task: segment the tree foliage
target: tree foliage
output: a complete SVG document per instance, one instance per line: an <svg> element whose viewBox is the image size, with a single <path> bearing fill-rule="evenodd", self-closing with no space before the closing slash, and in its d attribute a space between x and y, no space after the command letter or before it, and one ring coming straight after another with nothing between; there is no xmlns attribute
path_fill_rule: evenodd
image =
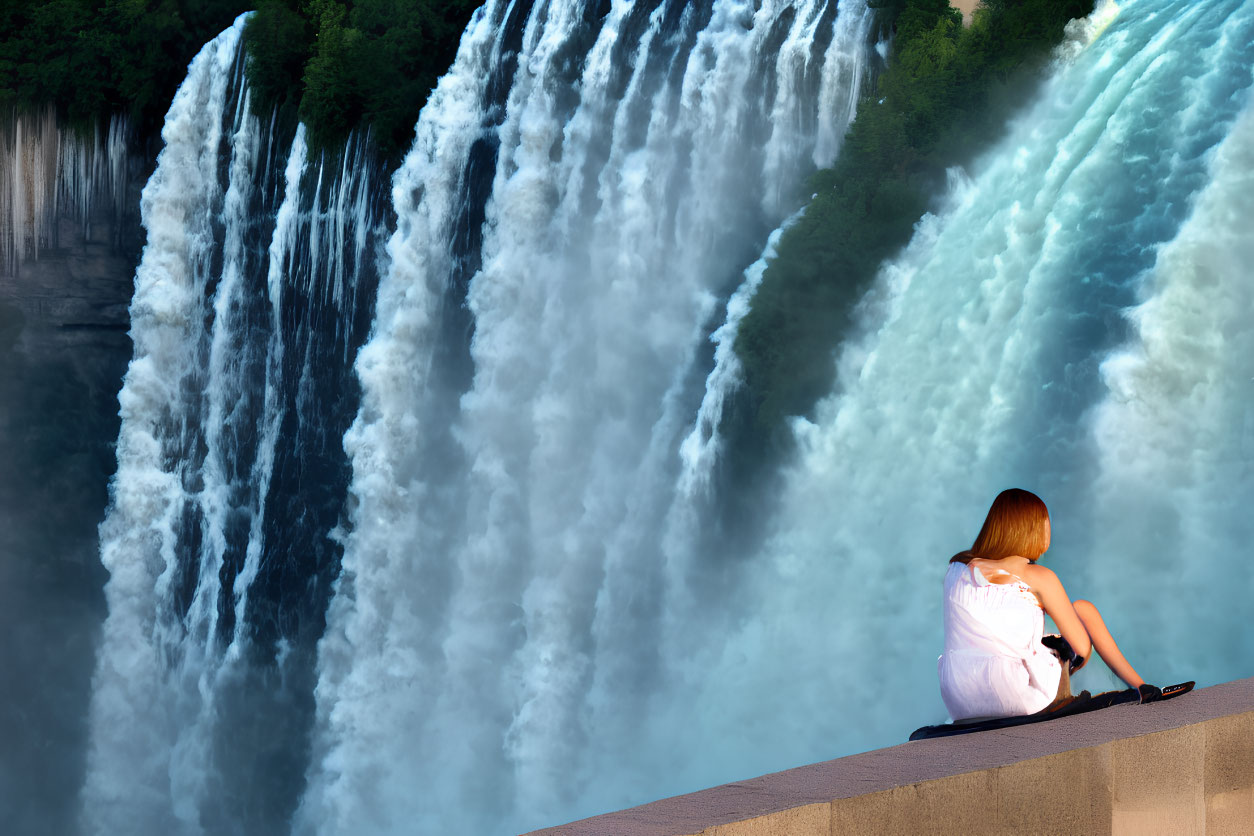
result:
<svg viewBox="0 0 1254 836"><path fill-rule="evenodd" d="M1013 103L1023 100L1024 87L1061 37L1067 20L1091 13L1093 0L983 0L968 28L945 0L875 0L882 29L893 31L893 48L886 67L862 101L835 167L815 174L808 185L815 194L804 217L785 234L741 325L735 347L744 367L745 383L737 411L740 425L727 428L743 445L764 438L780 441L782 420L788 415L807 415L834 384L834 350L848 328L851 309L882 263L907 243L916 223L945 182L944 170L972 155L999 132Z"/></svg>
<svg viewBox="0 0 1254 836"><path fill-rule="evenodd" d="M397 157L409 146L419 111L436 82L452 61L462 32L479 0L264 0L248 23L249 73L257 108L296 107L300 119L308 125L313 147L337 146L352 129L369 128L378 148L388 157Z"/></svg>
<svg viewBox="0 0 1254 836"><path fill-rule="evenodd" d="M84 124L119 113L129 114L143 133L154 136L194 54L245 10L256 9L245 30L253 110L266 115L276 107L307 122L315 147L337 146L354 128L369 128L381 152L395 158L408 147L417 115L436 82L452 61L461 33L480 0L89 0L4 0L0 5L0 106L32 108L53 104L74 123Z"/></svg>
<svg viewBox="0 0 1254 836"><path fill-rule="evenodd" d="M143 133L157 130L189 62L202 45L253 4L244 0L5 0L0 6L0 106L27 108L54 105L73 122L82 124L117 113L128 113Z"/></svg>

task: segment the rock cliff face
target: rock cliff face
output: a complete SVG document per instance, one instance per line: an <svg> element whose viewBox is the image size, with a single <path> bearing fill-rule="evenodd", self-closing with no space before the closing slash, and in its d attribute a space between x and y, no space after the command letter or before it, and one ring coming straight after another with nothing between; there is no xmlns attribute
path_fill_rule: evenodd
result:
<svg viewBox="0 0 1254 836"><path fill-rule="evenodd" d="M137 200L148 163L123 144L96 146L78 155L75 142L45 120L39 134L12 118L0 127L3 244L0 248L0 635L0 664L6 687L0 702L0 803L13 833L72 833L86 741L86 720L96 636L105 611L101 588L106 577L97 555L96 527L103 515L117 429L117 392L130 355L127 308L142 235Z"/></svg>

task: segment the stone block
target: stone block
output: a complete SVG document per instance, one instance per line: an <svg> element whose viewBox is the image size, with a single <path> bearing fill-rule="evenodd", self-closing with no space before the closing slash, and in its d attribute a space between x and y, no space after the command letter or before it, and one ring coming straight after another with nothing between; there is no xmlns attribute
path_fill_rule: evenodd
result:
<svg viewBox="0 0 1254 836"><path fill-rule="evenodd" d="M1184 835L1205 833L1206 811L1204 788L1204 768L1206 733L1203 725L1195 724L1166 731L1112 741L1109 745L1113 800L1112 833L1116 836L1144 836L1156 833Z"/></svg>
<svg viewBox="0 0 1254 836"><path fill-rule="evenodd" d="M1208 836L1244 836L1254 830L1254 712L1213 719L1203 725L1206 732L1204 776L1205 784L1206 830Z"/></svg>
<svg viewBox="0 0 1254 836"><path fill-rule="evenodd" d="M977 834L994 832L988 828L996 807L994 770L962 773L955 776L898 787L885 791L847 798L832 802L832 835L857 834L871 836L896 836L900 834L917 834L921 836L947 836L951 834Z"/></svg>
<svg viewBox="0 0 1254 836"><path fill-rule="evenodd" d="M767 815L728 824L719 825L704 832L702 836L774 836L774 834L789 834L789 836L831 836L831 804L823 803L789 809Z"/></svg>
<svg viewBox="0 0 1254 836"><path fill-rule="evenodd" d="M994 770L993 798L997 801L994 811L990 811L991 829L980 832L1016 834L1088 834L1094 836L1109 834L1112 817L1111 758L1108 745L1073 750L1055 755L1028 760Z"/></svg>

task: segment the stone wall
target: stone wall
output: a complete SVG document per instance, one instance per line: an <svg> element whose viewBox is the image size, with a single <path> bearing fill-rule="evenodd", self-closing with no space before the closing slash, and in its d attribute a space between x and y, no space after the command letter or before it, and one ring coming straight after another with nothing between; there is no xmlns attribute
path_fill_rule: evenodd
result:
<svg viewBox="0 0 1254 836"><path fill-rule="evenodd" d="M1034 725L916 742L786 771L536 832L532 836L833 836L840 834L1095 834L1204 834L1223 836L1254 833L1254 682L1253 678L1199 690L1167 702L1122 706Z"/></svg>

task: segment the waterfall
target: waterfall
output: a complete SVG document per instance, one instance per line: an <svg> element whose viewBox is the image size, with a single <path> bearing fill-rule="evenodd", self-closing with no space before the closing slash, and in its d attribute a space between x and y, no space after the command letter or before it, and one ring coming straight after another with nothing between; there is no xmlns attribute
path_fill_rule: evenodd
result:
<svg viewBox="0 0 1254 836"><path fill-rule="evenodd" d="M161 826L175 833L195 826L195 807L204 789L178 767L205 755L199 727L209 720L199 680L214 673L204 655L217 653L215 565L202 575L180 561L180 538L200 531L195 518L205 513L193 497L206 489L204 429L199 420L207 387L198 379L209 336L203 330L215 239L211 225L225 207L218 162L222 142L228 142L232 169L246 169L243 176L230 178L233 189L250 188L258 125L251 118L235 126L228 87L242 23L204 48L194 59L170 109L157 169L143 191L142 218L149 237L137 274L131 314L135 353L120 395L122 424L111 506L101 530L102 560L112 575L105 589L109 608L92 701L93 736L85 798L85 825L96 832L141 832ZM234 193L229 207L238 213L247 199ZM222 493L220 477L210 493ZM240 259L237 251L220 257ZM221 563L221 551L209 559Z"/></svg>
<svg viewBox="0 0 1254 836"><path fill-rule="evenodd" d="M374 333L360 354L363 406L345 441L353 466L354 514L326 635L320 647L319 718L309 785L296 826L303 832L498 832L650 797L676 786L658 772L671 753L632 744L670 674L662 528L679 479L677 449L698 404L718 302L797 199L800 178L816 157L830 160L857 95L871 15L859 4L719 2L710 4L613 2L596 18L580 3L488 3L471 22L455 62L422 112L414 148L393 181L398 225L379 293Z"/></svg>
<svg viewBox="0 0 1254 836"><path fill-rule="evenodd" d="M1254 307L1254 290L1247 273L1254 249L1247 221L1254 206L1254 103L1247 100L1245 110L1211 160L1208 186L1196 197L1190 217L1172 240L1163 246L1138 286L1138 304L1127 312L1131 330L1128 341L1099 367L1106 394L1093 412L1092 431L1096 452L1098 510L1093 555L1123 557L1103 560L1094 570L1106 595L1118 603L1134 636L1146 636L1134 646L1171 677L1220 682L1250 668L1254 643L1249 631L1236 628L1253 590L1242 558L1254 532L1246 501L1254 494L1254 334L1247 315Z"/></svg>
<svg viewBox="0 0 1254 836"><path fill-rule="evenodd" d="M996 492L1014 485L1037 491L1051 507L1055 542L1046 558L1074 596L1094 599L1140 672L1151 681L1218 680L1248 674L1251 648L1241 621L1249 591L1237 562L1250 524L1237 507L1248 493L1251 423L1246 366L1248 292L1236 266L1248 248L1243 235L1254 46L1254 5L1238 0L1202 3L1142 0L1101 4L1090 20L1072 23L1043 89L999 143L964 171L953 170L944 206L921 222L908 249L884 266L857 310L858 330L840 349L836 387L813 420L793 422L801 453L789 471L767 543L745 574L736 629L694 661L686 704L703 706L676 747L702 746L705 758L743 764L753 752L756 773L904 740L913 727L945 720L934 670L941 646L940 590L948 556L970 545ZM1116 688L1114 678L1090 664L1078 687Z"/></svg>
<svg viewBox="0 0 1254 836"><path fill-rule="evenodd" d="M243 76L242 18L196 55L167 115L158 166L143 192L142 219L148 234L130 310L135 351L119 397L122 421L110 506L101 529L101 559L111 575L105 590L109 608L94 684L83 826L90 833L272 832L287 820L301 784L302 753L310 724L313 654L340 553L332 535L341 520L346 463L338 441L357 406L350 366L367 328L385 207L376 197L378 173L362 137L351 140L339 161L309 157L302 129L288 136L252 113Z"/></svg>
<svg viewBox="0 0 1254 836"><path fill-rule="evenodd" d="M1239 616L1250 588L1239 580L1250 472L1247 252L1254 16L1251 0L1124 0L1071 25L1040 89L992 149L950 176L949 190L857 305L832 394L793 430L800 454L784 468L759 550L712 549L725 404L740 382L734 335L786 227L803 213L805 173L835 159L867 74L871 13L864 3L822 0L490 0L472 16L453 65L432 93L389 191L364 134L333 155L310 146L303 128L254 115L243 75L242 18L196 56L166 118L161 156L141 202L147 236L131 309L135 355L123 383L117 472L101 537L108 609L94 683L82 827L92 833L500 833L527 829L904 739L913 727L944 719L934 674L940 639L939 590L947 556L970 543L995 492L1012 484L1039 491L1054 513L1055 544L1046 558L1074 594L1095 599L1143 674L1159 682L1244 675L1252 652ZM83 153L58 201L80 205L104 170ZM1190 621L1204 594L1223 603ZM1109 688L1095 664L1081 675Z"/></svg>
<svg viewBox="0 0 1254 836"><path fill-rule="evenodd" d="M715 465L726 453L720 431L728 398L743 382L741 363L733 349L741 321L749 312L752 300L770 263L777 255L777 247L785 231L802 217L804 210L798 210L770 235L765 251L744 273L744 280L728 300L723 324L711 334L710 339L715 345L714 365L705 382L705 390L695 424L680 444L679 453L683 467L676 486L681 498L712 491L711 480ZM686 529L692 519L685 519L679 526Z"/></svg>

